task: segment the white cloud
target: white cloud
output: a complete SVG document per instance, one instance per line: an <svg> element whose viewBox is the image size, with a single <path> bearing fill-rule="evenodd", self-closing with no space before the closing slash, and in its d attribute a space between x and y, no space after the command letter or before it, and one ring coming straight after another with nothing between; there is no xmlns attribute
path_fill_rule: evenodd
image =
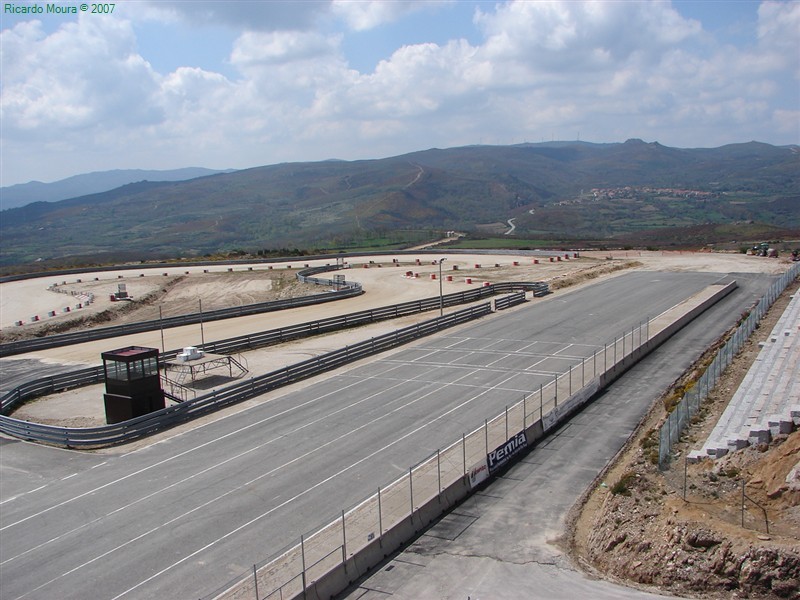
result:
<svg viewBox="0 0 800 600"><path fill-rule="evenodd" d="M246 70L258 65L277 65L293 63L300 61L323 60L327 57L338 53L339 37L329 37L316 33L279 32L267 33L245 32L236 40L231 56L231 63L238 67Z"/></svg>
<svg viewBox="0 0 800 600"><path fill-rule="evenodd" d="M334 15L354 29L376 27L436 3L335 2L330 3L257 3L252 12L235 3L225 15L229 3L150 2L176 19L219 20L242 28L228 55L232 76L188 66L157 74L138 50L133 22L119 18L83 18L48 34L38 22L23 23L2 32L2 109L5 174L13 170L39 168L31 158L38 152L46 164L70 164L73 172L119 167L250 166L284 161L385 156L427 147L479 143L506 143L576 136L596 141L617 141L633 136L677 146L707 146L752 139L782 143L799 142L797 78L800 72L796 33L800 27L800 3L764 3L759 11L758 35L736 47L717 44L698 22L683 17L668 2L518 2L485 6L473 16L484 38L400 46L370 74L349 69L342 47L348 33L335 31L329 19L321 30L311 26L324 16ZM89 148L88 163L82 169L72 166ZM203 13L188 14L201 6Z"/></svg>
<svg viewBox="0 0 800 600"><path fill-rule="evenodd" d="M5 136L19 131L34 132L85 129L118 125L130 127L160 119L160 111L152 100L158 85L158 78L149 65L135 50L135 38L129 23L111 18L93 16L80 18L77 22L65 24L51 35L46 35L38 21L22 23L1 33L3 53L2 107Z"/></svg>
<svg viewBox="0 0 800 600"><path fill-rule="evenodd" d="M509 59L527 63L531 69L539 71L567 69L572 72L584 69L611 68L617 63L638 55L656 56L660 50L685 41L701 32L700 23L682 18L667 2L531 2L519 1L501 5L492 13L477 11L475 21L486 36L485 50L498 60Z"/></svg>
<svg viewBox="0 0 800 600"><path fill-rule="evenodd" d="M332 5L333 14L344 20L352 30L361 31L371 29L387 23L396 21L413 12L434 8L451 3L454 0L396 0L392 1L380 0L333 0Z"/></svg>
<svg viewBox="0 0 800 600"><path fill-rule="evenodd" d="M764 2L759 6L758 41L761 49L768 52L774 68L780 68L784 67L791 70L796 78L800 78L800 50L798 42L798 32L800 32L800 2Z"/></svg>

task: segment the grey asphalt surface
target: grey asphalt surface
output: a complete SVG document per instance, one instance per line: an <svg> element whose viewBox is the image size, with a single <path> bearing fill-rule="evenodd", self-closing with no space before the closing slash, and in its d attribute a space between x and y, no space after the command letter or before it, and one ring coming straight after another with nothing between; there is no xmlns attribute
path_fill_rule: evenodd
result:
<svg viewBox="0 0 800 600"><path fill-rule="evenodd" d="M0 598L200 598L339 514L438 449L448 445L516 401L620 333L720 279L719 273L631 273L545 302L534 303L414 344L382 359L334 375L321 382L142 449L118 456L84 454L0 440ZM551 464L561 478L542 470L541 479L520 487L542 513L534 522L547 522L556 532L560 515L626 437L647 404L644 392L635 391L633 400L608 392L609 412L618 411L621 429L613 433L609 426L585 435L600 444L587 458L588 440L563 433L542 444L517 468ZM698 353L765 290L772 277L751 274L736 278L742 287L711 311L718 316L705 325L693 326L684 334ZM691 362L690 352L681 348L651 365L641 384L655 395ZM475 526L494 511L507 526L519 529L500 504L473 507L478 520L457 538L467 549L477 542L469 536L494 539L495 550L508 545L496 533L497 525ZM402 598L450 597L420 589L426 576L404 584ZM537 535L518 542L519 551L526 551ZM553 506L541 502L540 496L560 499ZM485 497L503 496L494 485ZM462 586L451 597L467 597ZM600 419L590 419L586 426L597 427ZM486 599L502 595L481 592ZM578 427L584 412L570 426Z"/></svg>
<svg viewBox="0 0 800 600"><path fill-rule="evenodd" d="M563 535L566 515L585 490L622 447L651 405L725 330L734 325L739 315L766 291L773 278L762 275L734 274L740 290L718 303L644 359L553 434L540 442L527 456L483 490L468 499L369 577L340 596L349 600L383 600L441 599L500 600L523 597L531 600L660 598L669 597L591 578L575 566L555 542Z"/></svg>

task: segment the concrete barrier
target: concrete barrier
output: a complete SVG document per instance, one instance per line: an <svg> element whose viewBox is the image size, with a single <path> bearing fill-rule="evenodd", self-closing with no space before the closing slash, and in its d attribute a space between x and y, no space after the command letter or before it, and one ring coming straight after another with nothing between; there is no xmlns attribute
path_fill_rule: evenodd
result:
<svg viewBox="0 0 800 600"><path fill-rule="evenodd" d="M412 513L378 534L377 538L350 555L344 556L341 562L313 581L307 582L304 590L293 595L280 589L282 599L301 598L308 600L326 600L335 596L369 572L392 554L415 539L423 530L474 492L469 483L469 476L465 474L440 490L437 495L413 506ZM736 283L732 282L714 291L687 310L682 302L655 317L665 321L665 325L631 352L612 365L542 417L525 428L527 448L480 486L486 485L514 463L528 454L537 441L590 401L610 383L689 322L736 288ZM218 598L235 598L238 584L233 584L229 589L213 597Z"/></svg>
<svg viewBox="0 0 800 600"><path fill-rule="evenodd" d="M436 496L427 500L417 507L415 512L398 523L357 552L347 557L343 563L316 580L309 583L304 593L294 596L296 598L303 597L307 600L328 600L371 571L384 560L402 548L449 510L455 507L472 493L466 475L445 488Z"/></svg>

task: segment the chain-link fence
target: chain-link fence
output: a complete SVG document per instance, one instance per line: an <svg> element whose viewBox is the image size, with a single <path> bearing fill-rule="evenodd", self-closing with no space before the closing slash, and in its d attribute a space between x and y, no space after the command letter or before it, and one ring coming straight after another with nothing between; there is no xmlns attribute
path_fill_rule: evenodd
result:
<svg viewBox="0 0 800 600"><path fill-rule="evenodd" d="M251 573L243 575L205 598L224 599L273 600L297 597L306 593L327 574L338 568L347 569L350 561L369 546L377 544L383 553L394 552L413 533L465 497L469 490L471 471L486 461L487 455L523 432L528 432L528 442L555 425L563 415L577 407L576 398L583 402L599 389L598 378L623 364L634 352L647 343L651 335L651 321L645 321L616 337L594 353L506 408L499 414L446 448L441 449L408 470L406 474L355 505L330 518L326 525L300 536L300 540L282 549L263 562L254 565Z"/></svg>
<svg viewBox="0 0 800 600"><path fill-rule="evenodd" d="M800 263L796 263L772 284L764 296L742 321L724 345L720 348L703 374L682 397L661 427L659 433L659 467L664 470L669 463L671 447L678 441L688 422L698 411L702 403L723 372L755 329L766 312L784 290L800 274Z"/></svg>
<svg viewBox="0 0 800 600"><path fill-rule="evenodd" d="M682 464L677 464L663 473L665 483L689 505L701 510L709 517L765 534L781 533L783 525L775 521L779 514L766 508L767 503L763 497L764 491L762 484L752 485L738 468L731 466L715 469L690 469L686 456Z"/></svg>
<svg viewBox="0 0 800 600"><path fill-rule="evenodd" d="M209 595L203 600L280 600L299 597L312 598L327 597L343 589L383 557L398 549L424 527L468 495L472 487L482 481L481 470L491 470L491 461L486 457L502 455L520 440L529 445L560 422L672 333L736 287L734 282L703 291L689 304L681 303L654 318L635 325L549 382L523 396L520 400L457 441L410 468L406 474L352 507L332 516L324 525L277 552L235 580Z"/></svg>

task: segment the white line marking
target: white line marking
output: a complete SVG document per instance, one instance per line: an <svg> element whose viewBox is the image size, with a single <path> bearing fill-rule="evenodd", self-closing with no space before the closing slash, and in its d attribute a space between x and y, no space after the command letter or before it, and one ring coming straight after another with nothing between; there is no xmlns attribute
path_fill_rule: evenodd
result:
<svg viewBox="0 0 800 600"><path fill-rule="evenodd" d="M340 436L325 443L302 455L297 456L291 460L221 494L216 497L157 526L55 577L20 596L16 600L23 598L78 570L163 528L258 481L292 464L305 459L314 453L382 420L399 411L410 406L450 385L450 383L414 399L402 406L396 408ZM389 448L488 392L490 390L485 390L468 400L384 446L339 471L300 493L245 523L136 585L116 596L113 600L125 595L210 547L225 539L293 501ZM381 391L372 396L375 396L385 392ZM321 416L320 421L327 418ZM362 400L353 404L359 404Z"/></svg>

